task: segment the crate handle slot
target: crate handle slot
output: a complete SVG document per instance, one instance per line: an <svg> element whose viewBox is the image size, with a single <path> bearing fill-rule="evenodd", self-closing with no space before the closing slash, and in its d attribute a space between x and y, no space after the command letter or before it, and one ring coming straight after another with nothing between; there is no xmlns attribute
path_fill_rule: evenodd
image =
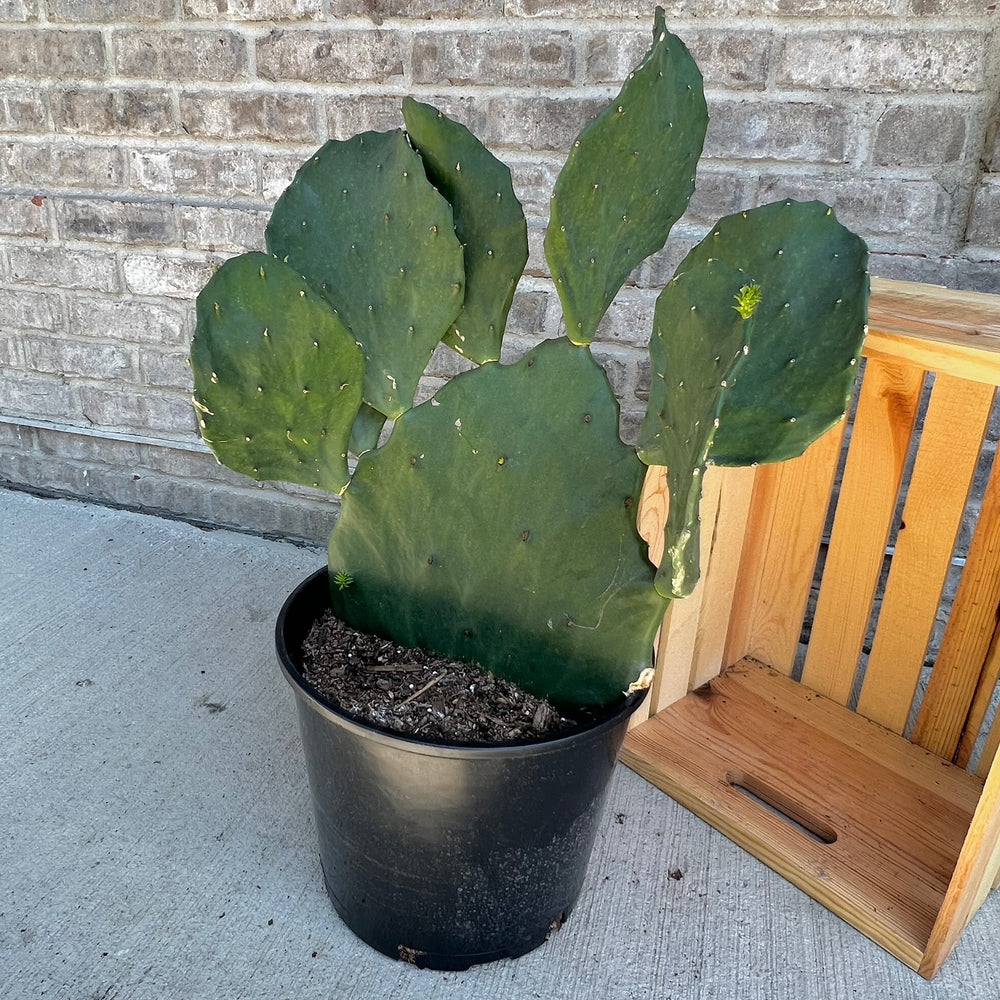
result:
<svg viewBox="0 0 1000 1000"><path fill-rule="evenodd" d="M837 832L826 822L812 813L788 795L756 777L740 771L728 771L725 776L728 784L746 797L767 809L814 840L827 845L831 845L837 841Z"/></svg>

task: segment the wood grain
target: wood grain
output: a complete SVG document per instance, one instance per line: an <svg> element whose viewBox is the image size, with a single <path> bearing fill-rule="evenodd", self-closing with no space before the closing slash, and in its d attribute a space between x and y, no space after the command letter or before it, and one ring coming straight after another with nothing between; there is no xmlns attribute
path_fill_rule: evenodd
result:
<svg viewBox="0 0 1000 1000"><path fill-rule="evenodd" d="M1000 605L1000 463L995 463L984 494L978 521L941 645L911 738L918 744L950 760L956 752L982 673L997 622L997 610Z"/></svg>
<svg viewBox="0 0 1000 1000"><path fill-rule="evenodd" d="M845 705L849 699L871 613L872 602L882 566L924 380L924 372L906 365L869 359L866 368L819 594L802 677L803 683Z"/></svg>
<svg viewBox="0 0 1000 1000"><path fill-rule="evenodd" d="M900 734L907 722L936 616L994 396L994 387L945 375L937 375L925 418L891 565L857 711Z"/></svg>
<svg viewBox="0 0 1000 1000"><path fill-rule="evenodd" d="M762 466L757 471L742 551L742 556L724 660L727 666L748 655L790 675L794 664L846 425L843 421L808 448L802 456L786 462Z"/></svg>
<svg viewBox="0 0 1000 1000"><path fill-rule="evenodd" d="M626 763L916 970L945 898L982 786L972 775L939 761L902 739L774 671L744 660L705 687L695 691L629 734L623 756ZM781 793L774 798L808 826L834 831L836 841L824 844L734 787L734 781Z"/></svg>

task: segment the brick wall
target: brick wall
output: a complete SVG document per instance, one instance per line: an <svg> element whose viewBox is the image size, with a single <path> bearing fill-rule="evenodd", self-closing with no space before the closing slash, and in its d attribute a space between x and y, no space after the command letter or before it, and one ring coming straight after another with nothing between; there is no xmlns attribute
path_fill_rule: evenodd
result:
<svg viewBox="0 0 1000 1000"><path fill-rule="evenodd" d="M540 251L548 197L566 150L584 120L610 97L647 44L653 4L636 0L362 0L5 0L0 0L0 481L294 536L323 538L337 506L306 491L257 487L217 466L197 438L184 363L193 323L192 299L217 261L261 245L265 216L302 157L327 138L400 125L400 96L412 92L465 122L511 165L531 226L531 259L511 316L510 352L560 330L560 314ZM712 119L694 201L665 250L638 269L603 325L597 350L622 400L625 436L635 431L648 379L641 354L657 289L689 246L722 214L783 196L822 197L871 243L873 273L1000 292L1000 40L998 16L984 0L678 0L666 3L669 26L687 42L703 68ZM441 352L430 377L446 378L456 363Z"/></svg>

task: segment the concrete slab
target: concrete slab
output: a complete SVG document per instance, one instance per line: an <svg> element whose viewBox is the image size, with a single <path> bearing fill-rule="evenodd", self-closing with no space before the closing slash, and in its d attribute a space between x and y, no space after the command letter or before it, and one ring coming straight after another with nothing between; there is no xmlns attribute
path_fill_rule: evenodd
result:
<svg viewBox="0 0 1000 1000"><path fill-rule="evenodd" d="M385 958L358 942L334 915L322 886L292 697L274 662L271 637L276 610L295 582L323 563L323 551L103 508L0 491L0 996L3 1000L153 998L436 998L779 1000L783 998L1000 998L1000 895L987 901L938 979L929 984L626 769L619 768L581 902L567 925L529 956L456 974L424 972Z"/></svg>

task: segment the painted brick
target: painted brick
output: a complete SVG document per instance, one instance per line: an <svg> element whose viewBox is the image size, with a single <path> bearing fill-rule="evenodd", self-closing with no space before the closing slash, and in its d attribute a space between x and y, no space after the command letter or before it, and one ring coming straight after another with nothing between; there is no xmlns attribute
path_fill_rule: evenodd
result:
<svg viewBox="0 0 1000 1000"><path fill-rule="evenodd" d="M54 128L60 133L102 135L112 131L115 123L114 93L106 88L95 89L69 88L52 93L50 100Z"/></svg>
<svg viewBox="0 0 1000 1000"><path fill-rule="evenodd" d="M140 5L132 0L45 0L48 19L54 22L77 22L86 23L152 21L173 20L175 8L174 0L144 0Z"/></svg>
<svg viewBox="0 0 1000 1000"><path fill-rule="evenodd" d="M204 80L229 82L247 78L247 41L234 31L200 31L196 30L174 31L159 29L152 34L147 30L123 30L114 32L114 69L120 76L164 80Z"/></svg>
<svg viewBox="0 0 1000 1000"><path fill-rule="evenodd" d="M209 149L156 148L130 149L127 154L131 189L144 192L167 194L207 193L224 194L228 197L255 197L259 190L256 158L242 151L218 152Z"/></svg>
<svg viewBox="0 0 1000 1000"><path fill-rule="evenodd" d="M687 254L708 231L708 227L703 227L699 232L692 232L690 228L679 223L674 229L663 248L640 265L634 277L638 287L653 289L658 292L670 279L676 271L678 266Z"/></svg>
<svg viewBox="0 0 1000 1000"><path fill-rule="evenodd" d="M53 125L56 132L100 136L123 134L145 136L168 134L176 131L170 93L153 89L130 89L86 88L80 87L53 92L51 99Z"/></svg>
<svg viewBox="0 0 1000 1000"><path fill-rule="evenodd" d="M403 75L403 39L398 33L379 30L346 29L337 31L305 31L300 29L274 30L257 41L256 55L258 74L261 78L273 81L305 81L315 84L336 84L370 81L383 83Z"/></svg>
<svg viewBox="0 0 1000 1000"><path fill-rule="evenodd" d="M643 0L581 0L565 2L558 0L507 0L504 6L505 17L540 17L557 16L561 18L639 18L644 22L649 21L652 8ZM688 4L682 0L665 0L658 5L663 7L669 17L684 14Z"/></svg>
<svg viewBox="0 0 1000 1000"><path fill-rule="evenodd" d="M633 352L610 345L595 344L592 352L595 359L604 370L614 393L620 399L633 395L635 382L635 362L633 358Z"/></svg>
<svg viewBox="0 0 1000 1000"><path fill-rule="evenodd" d="M629 291L627 286L611 306L599 325L595 337L596 342L612 344L624 344L641 347L647 345L651 331L655 296L646 291Z"/></svg>
<svg viewBox="0 0 1000 1000"><path fill-rule="evenodd" d="M451 18L466 18L500 16L504 14L504 0L359 0L330 0L330 12L334 17L369 16L376 23L381 23L382 19L388 17L430 18L434 17Z"/></svg>
<svg viewBox="0 0 1000 1000"><path fill-rule="evenodd" d="M876 130L872 161L879 166L927 166L958 162L961 158L966 138L966 118L953 107L915 104L893 106L880 118Z"/></svg>
<svg viewBox="0 0 1000 1000"><path fill-rule="evenodd" d="M3 318L4 328L9 331L18 329L54 331L62 326L64 311L60 297L54 293L35 291L26 296L22 290L0 288L0 314Z"/></svg>
<svg viewBox="0 0 1000 1000"><path fill-rule="evenodd" d="M183 17L209 20L256 21L295 21L322 18L322 0L182 0Z"/></svg>
<svg viewBox="0 0 1000 1000"><path fill-rule="evenodd" d="M991 149L987 158L987 169L992 172L1000 172L1000 123L997 123Z"/></svg>
<svg viewBox="0 0 1000 1000"><path fill-rule="evenodd" d="M523 283L515 293L509 316L505 336L515 336L533 338L541 337L544 333L550 304L550 292L529 288Z"/></svg>
<svg viewBox="0 0 1000 1000"><path fill-rule="evenodd" d="M981 34L969 31L948 32L907 30L894 34L881 33L837 32L792 35L783 42L777 61L777 80L780 85L816 89L855 89L876 92L906 92L941 91L978 92L985 86L986 62L985 40Z"/></svg>
<svg viewBox="0 0 1000 1000"><path fill-rule="evenodd" d="M902 280L942 284L947 287L1000 295L1000 252L991 260L971 260L961 256L890 252L882 254L875 252L870 255L870 271L872 275Z"/></svg>
<svg viewBox="0 0 1000 1000"><path fill-rule="evenodd" d="M7 251L11 279L21 283L68 289L84 289L106 292L119 291L121 286L116 258L112 254L89 250L85 252L44 244L40 245L11 245Z"/></svg>
<svg viewBox="0 0 1000 1000"><path fill-rule="evenodd" d="M38 419L65 419L67 415L76 415L78 408L69 386L61 379L39 374L23 373L9 370L2 373L3 410L6 418L20 416Z"/></svg>
<svg viewBox="0 0 1000 1000"><path fill-rule="evenodd" d="M303 160L302 156L294 155L276 156L265 157L261 165L262 184L264 201L269 205L273 204L292 180Z"/></svg>
<svg viewBox="0 0 1000 1000"><path fill-rule="evenodd" d="M763 103L744 101L714 101L710 108L710 119L704 149L705 158L746 159L774 159L786 162L823 163L841 163L850 159L857 134L848 110L830 104L808 103Z"/></svg>
<svg viewBox="0 0 1000 1000"><path fill-rule="evenodd" d="M192 301L211 276L213 269L213 261L204 259L203 253L196 258L162 254L154 254L130 252L124 259L122 265L127 289L136 295L177 297Z"/></svg>
<svg viewBox="0 0 1000 1000"><path fill-rule="evenodd" d="M828 17L895 15L898 11L898 0L699 0L697 14L701 17L715 16L724 17L751 17L769 14L806 19Z"/></svg>
<svg viewBox="0 0 1000 1000"><path fill-rule="evenodd" d="M788 197L798 200L819 199L835 208L837 216L843 224L866 235L888 235L904 237L905 245L912 247L915 238L940 240L950 224L953 205L948 193L938 182L931 180L905 180L897 177L881 178L853 175L833 177L826 176L780 177L766 175L761 177L757 203L766 203Z"/></svg>
<svg viewBox="0 0 1000 1000"><path fill-rule="evenodd" d="M194 413L189 400L180 393L173 393L166 390L141 392L81 383L73 387L80 414L94 426L142 432L190 432L196 425Z"/></svg>
<svg viewBox="0 0 1000 1000"><path fill-rule="evenodd" d="M263 234L270 213L266 211L246 211L223 207L205 207L179 206L177 212L179 240L186 249L199 248L213 252L238 253L248 250L264 250Z"/></svg>
<svg viewBox="0 0 1000 1000"><path fill-rule="evenodd" d="M910 4L913 14L920 16L949 16L960 17L968 15L988 17L996 13L996 0L910 0Z"/></svg>
<svg viewBox="0 0 1000 1000"><path fill-rule="evenodd" d="M143 384L151 386L177 388L190 393L193 387L191 371L187 363L188 353L187 349L170 351L145 345L141 350L139 360Z"/></svg>
<svg viewBox="0 0 1000 1000"><path fill-rule="evenodd" d="M176 230L172 205L160 204L80 199L61 199L54 202L58 232L64 240L90 240L130 245L167 245L175 240Z"/></svg>
<svg viewBox="0 0 1000 1000"><path fill-rule="evenodd" d="M6 368L11 369L24 369L25 365L22 354L22 348L24 339L22 335L0 328L0 369Z"/></svg>
<svg viewBox="0 0 1000 1000"><path fill-rule="evenodd" d="M531 159L520 161L515 156L504 158L511 170L514 190L524 210L526 217L540 220L544 224L548 220L551 196L555 182L562 164L562 160L553 158L550 162Z"/></svg>
<svg viewBox="0 0 1000 1000"><path fill-rule="evenodd" d="M412 80L418 84L439 84L443 79L452 84L477 85L526 84L553 85L570 85L575 76L575 51L572 33L567 31L536 32L491 30L484 32L419 32L414 38L412 52Z"/></svg>
<svg viewBox="0 0 1000 1000"><path fill-rule="evenodd" d="M186 348L190 341L194 326L193 298L182 307L141 300L136 298L112 299L71 294L67 298L67 331L72 336L105 337L121 341L157 345L164 348L175 347ZM0 309L3 308L2 292L0 292Z"/></svg>
<svg viewBox="0 0 1000 1000"><path fill-rule="evenodd" d="M480 139L491 148L506 148L525 149L537 152L558 151L566 155L581 129L608 103L602 98L555 98L540 96L510 97L498 96L489 99L486 127Z"/></svg>
<svg viewBox="0 0 1000 1000"><path fill-rule="evenodd" d="M119 147L87 145L80 143L55 140L50 143L8 143L0 145L0 177L9 184L41 188L47 186L99 189L120 188L125 181L124 158Z"/></svg>
<svg viewBox="0 0 1000 1000"><path fill-rule="evenodd" d="M476 366L450 348L443 344L439 344L433 353L424 374L429 378L448 379L462 372L470 370Z"/></svg>
<svg viewBox="0 0 1000 1000"><path fill-rule="evenodd" d="M0 195L0 234L18 236L49 237L53 234L45 199L39 196L31 197L24 195Z"/></svg>
<svg viewBox="0 0 1000 1000"><path fill-rule="evenodd" d="M48 115L44 94L39 90L18 88L5 84L5 91L0 97L0 131L33 133L46 131Z"/></svg>
<svg viewBox="0 0 1000 1000"><path fill-rule="evenodd" d="M136 378L138 370L137 358L134 353L120 345L73 340L60 335L48 337L36 334L25 338L22 348L26 366L39 372L96 379L128 380Z"/></svg>
<svg viewBox="0 0 1000 1000"><path fill-rule="evenodd" d="M73 78L102 78L106 71L106 57L103 37L99 32L90 30L56 30L37 28L0 28L0 75L22 75L30 77L54 76L60 79Z"/></svg>
<svg viewBox="0 0 1000 1000"><path fill-rule="evenodd" d="M759 31L692 31L680 26L677 32L693 54L703 75L706 87L762 90L766 86L771 44L770 35ZM588 42L586 52L586 75L588 81L597 84L607 83L619 85L645 54L651 42L649 34L644 31L640 33L605 32L594 35Z"/></svg>
<svg viewBox="0 0 1000 1000"><path fill-rule="evenodd" d="M0 0L0 20L7 22L24 21L32 21L37 20L39 12L38 0Z"/></svg>
<svg viewBox="0 0 1000 1000"><path fill-rule="evenodd" d="M331 138L344 140L366 130L384 131L404 126L401 111L402 97L382 94L334 95L326 102L325 109L328 133ZM421 97L427 102L448 113L445 108L432 99ZM467 118L458 118L466 125Z"/></svg>
<svg viewBox="0 0 1000 1000"><path fill-rule="evenodd" d="M179 97L180 119L187 134L197 136L230 139L259 139L267 141L316 142L320 136L317 126L318 115L315 100L307 95L252 93L220 93L188 92Z"/></svg>
<svg viewBox="0 0 1000 1000"><path fill-rule="evenodd" d="M986 247L1000 247L1000 174L985 175L980 183L975 194L968 231L968 239L970 243Z"/></svg>

